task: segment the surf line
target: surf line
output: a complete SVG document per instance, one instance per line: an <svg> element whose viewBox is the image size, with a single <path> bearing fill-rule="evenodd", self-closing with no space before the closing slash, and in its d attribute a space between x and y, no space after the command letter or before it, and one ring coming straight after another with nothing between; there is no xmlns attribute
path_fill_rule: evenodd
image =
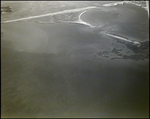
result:
<svg viewBox="0 0 150 119"><path fill-rule="evenodd" d="M123 2L119 2L113 3L103 4L103 6L107 7L111 6L115 6L121 4L123 5L124 3L129 4L133 4L140 7L145 8L143 9L147 10L148 14L149 17L149 1L145 1L146 3L146 7L142 7L140 4L134 3L131 1L121 1Z"/></svg>
<svg viewBox="0 0 150 119"><path fill-rule="evenodd" d="M146 2L147 8L146 6L148 13L148 18L149 16L149 1L146 1Z"/></svg>
<svg viewBox="0 0 150 119"><path fill-rule="evenodd" d="M120 2L112 3L104 4L102 5L108 7L111 6L115 6L119 4L123 4L125 2L123 1L124 2Z"/></svg>
<svg viewBox="0 0 150 119"><path fill-rule="evenodd" d="M120 40L127 42L132 43L138 47L141 45L140 43L136 41L132 41L126 38L125 38L115 35L108 33L103 33L106 35L117 39Z"/></svg>
<svg viewBox="0 0 150 119"><path fill-rule="evenodd" d="M88 23L83 21L81 18L82 15L86 12L88 11L85 11L83 12L79 15L79 19L78 19L77 23L80 23L91 27L92 28L96 27Z"/></svg>
<svg viewBox="0 0 150 119"><path fill-rule="evenodd" d="M88 11L84 11L80 13L78 17L78 20L76 21L66 21L66 23L75 23L82 24L88 26L92 28L94 28L96 27L82 20L81 17L85 12L86 12Z"/></svg>
<svg viewBox="0 0 150 119"><path fill-rule="evenodd" d="M2 22L0 23L6 23L13 22L26 20L31 19L43 17L47 16L51 16L59 14L70 13L72 13L84 10L96 8L95 6L91 6L91 7L80 8L67 10L57 12L45 14L36 16L27 17L18 19L10 20Z"/></svg>

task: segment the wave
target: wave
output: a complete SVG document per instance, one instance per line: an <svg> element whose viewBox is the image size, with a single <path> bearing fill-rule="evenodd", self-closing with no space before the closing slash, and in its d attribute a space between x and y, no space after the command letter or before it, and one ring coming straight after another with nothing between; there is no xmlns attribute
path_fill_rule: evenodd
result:
<svg viewBox="0 0 150 119"><path fill-rule="evenodd" d="M80 13L78 17L78 20L76 21L63 21L63 20L59 22L62 23L72 23L81 24L87 26L89 26L91 28L95 28L96 26L90 24L82 20L81 17L85 12L86 12L88 11L84 11ZM45 22L41 21L37 21L35 22L43 24L48 24L52 22Z"/></svg>
<svg viewBox="0 0 150 119"><path fill-rule="evenodd" d="M108 3L101 6L105 6L108 7L111 6L115 6L119 4L123 4L125 2L118 2L114 3Z"/></svg>
<svg viewBox="0 0 150 119"><path fill-rule="evenodd" d="M104 34L113 38L117 38L116 39L124 41L129 43L133 43L134 46L135 44L138 48L140 46L140 42L129 40L131 39L125 38L121 36L115 35L117 34L104 33Z"/></svg>
<svg viewBox="0 0 150 119"><path fill-rule="evenodd" d="M65 21L68 23L75 23L82 24L88 26L92 28L94 28L96 27L82 20L81 17L85 12L88 12L86 11L82 11L84 12L80 13L79 17L78 15L78 20L76 21Z"/></svg>
<svg viewBox="0 0 150 119"><path fill-rule="evenodd" d="M40 15L27 17L18 19L10 20L1 22L1 23L5 23L14 22L26 20L37 18L39 18L47 16L51 16L60 14L71 13L82 11L84 10L96 8L96 6L92 6L90 7L80 8L68 10L61 11L57 12L51 13Z"/></svg>
<svg viewBox="0 0 150 119"><path fill-rule="evenodd" d="M115 6L120 4L120 5L123 5L125 2L126 4L133 4L137 6L141 7L149 12L149 9L147 5L148 5L148 3L146 3L146 7L142 6L141 4L138 4L131 1L122 1L122 2L116 2L116 3L108 3L108 4L105 4L101 6L109 7L109 6ZM147 2L147 1L146 1Z"/></svg>

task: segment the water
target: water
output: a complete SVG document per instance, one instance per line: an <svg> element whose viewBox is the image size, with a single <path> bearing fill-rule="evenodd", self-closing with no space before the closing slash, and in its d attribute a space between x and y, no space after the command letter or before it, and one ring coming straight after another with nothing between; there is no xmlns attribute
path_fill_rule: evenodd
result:
<svg viewBox="0 0 150 119"><path fill-rule="evenodd" d="M149 31L147 26L146 11L140 8L137 10L141 11L132 17L139 18L143 15L142 19L126 20L121 20L126 16L133 16L123 11L127 8L117 8L122 10L121 14L126 14L120 18L117 17L116 22L111 23L111 19L107 19L107 14L103 14L104 11L93 10L86 12L80 18L91 25L94 19L99 24L96 28L92 28L87 25L67 22L63 23L62 22L51 24L47 23L41 24L30 21L24 21L1 24L2 26L1 30L2 34L1 39L1 60L2 106L1 105L2 113L2 117L135 117L148 117L149 111L149 45L147 45ZM115 33L120 37L123 36L130 38L141 43L140 48L126 42L121 42L106 35L104 32ZM90 15L99 15L103 15L103 18L100 17L93 19ZM110 24L102 27L100 23L105 24L106 21ZM117 12L112 7L112 13L108 14L113 16L113 12ZM134 12L134 6L129 9ZM137 34L143 31L142 35ZM128 29L135 32L129 32Z"/></svg>

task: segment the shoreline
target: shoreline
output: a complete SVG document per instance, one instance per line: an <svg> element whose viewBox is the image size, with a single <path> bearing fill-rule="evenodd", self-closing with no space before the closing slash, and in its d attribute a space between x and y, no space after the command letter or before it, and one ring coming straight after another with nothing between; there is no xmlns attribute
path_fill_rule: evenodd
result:
<svg viewBox="0 0 150 119"><path fill-rule="evenodd" d="M23 118L32 117L36 118L43 117L61 117L65 118L70 117L92 118L96 117L109 118L119 118L126 117L124 118L149 117L149 57L149 34L147 12L141 8L138 8L133 5L124 7L103 7L104 9L91 8L80 11L81 9L70 10L57 12L59 15L41 17L32 20L32 16L28 21L24 21L20 18L21 22L10 21L1 25L1 72L2 76L1 80L2 84L1 93L2 100L1 101L1 117L16 117ZM141 46L137 47L139 42ZM137 46L133 44L137 42ZM51 15L56 14L56 13L51 13ZM17 15L17 13L12 15ZM12 18L11 16L7 18Z"/></svg>
<svg viewBox="0 0 150 119"><path fill-rule="evenodd" d="M26 17L22 18L9 20L5 21L1 21L1 23L5 23L14 22L26 20L39 18L43 17L56 15L68 13L72 13L86 10L96 8L101 8L97 6L92 6L90 7L80 8L65 10L56 12L50 13L39 15ZM122 2L110 3L104 4L101 6L106 7L115 6L121 4L123 5L124 3L129 4L133 4L137 6L141 6L137 4L130 2L124 1ZM148 17L149 15L149 11L146 7L147 13L148 11ZM148 4L148 2L145 3ZM145 8L141 7L144 9L145 9ZM93 26L91 26L91 27L95 27ZM86 25L89 25L90 26L89 24Z"/></svg>

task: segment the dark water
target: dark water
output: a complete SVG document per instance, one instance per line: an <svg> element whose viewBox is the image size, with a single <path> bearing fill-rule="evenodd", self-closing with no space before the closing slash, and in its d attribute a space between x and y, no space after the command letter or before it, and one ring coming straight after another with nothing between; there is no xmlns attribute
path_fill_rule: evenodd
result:
<svg viewBox="0 0 150 119"><path fill-rule="evenodd" d="M148 40L147 16L146 11L138 12L134 17L139 19L132 19L133 16L123 8L119 8L122 9L123 13L119 13L114 10L117 14L121 14L125 13L129 20L118 20L121 18L110 20L112 19L105 18L106 15L101 11L99 12L95 10L87 12L83 17L85 20L93 22L92 19L96 21L99 25L107 22L109 23L109 27L116 28L113 32L132 38L143 43L139 48L133 46L129 46L125 43L120 43L100 32L99 33L100 27L97 29L92 29L81 24L69 23L43 24L39 24L22 21L21 22L2 24L1 49L1 63L2 103L1 107L2 111L2 117L148 117L149 111L149 45L145 45L150 41L145 42L143 41ZM100 13L103 17L95 18L93 15L99 16ZM108 17L113 18L113 14L109 13ZM131 11L136 12L134 6ZM108 26L107 26L102 30L107 30ZM138 34L143 31L142 35ZM141 19L138 18L142 15ZM138 57L142 55L142 58ZM142 25L143 22L146 23ZM132 33L128 31L133 31Z"/></svg>

